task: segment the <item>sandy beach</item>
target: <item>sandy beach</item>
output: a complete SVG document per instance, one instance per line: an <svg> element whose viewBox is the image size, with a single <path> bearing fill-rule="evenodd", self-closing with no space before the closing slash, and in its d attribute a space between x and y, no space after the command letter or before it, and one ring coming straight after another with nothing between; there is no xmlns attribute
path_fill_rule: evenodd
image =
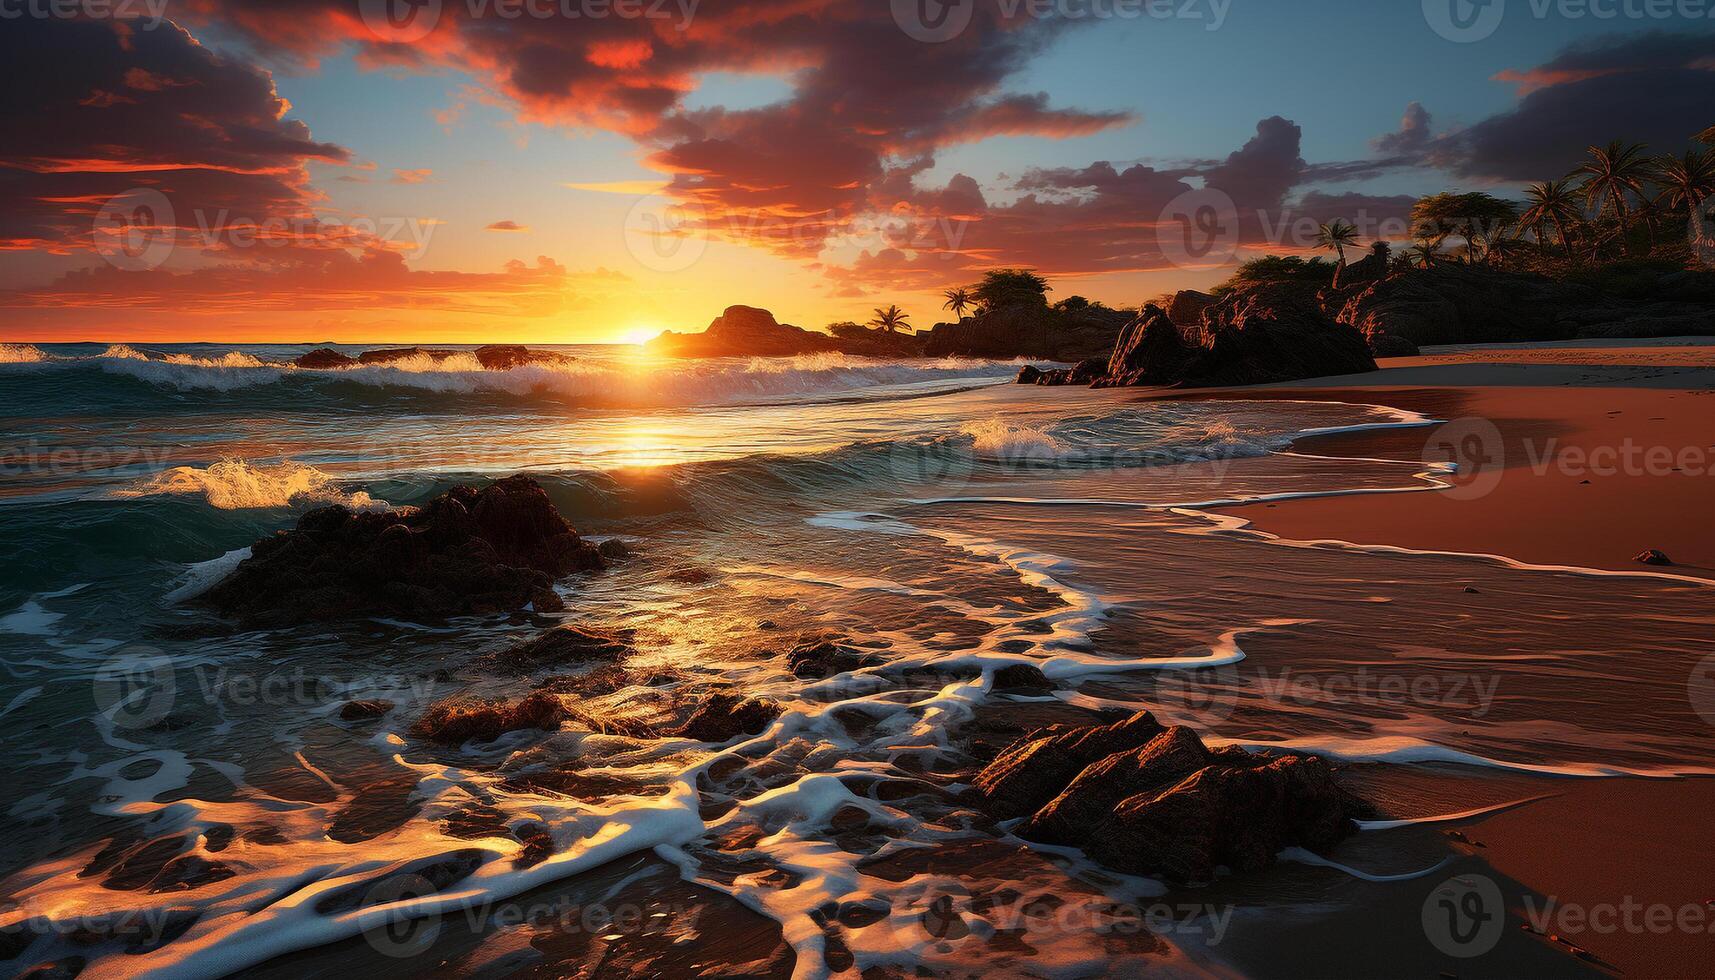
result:
<svg viewBox="0 0 1715 980"><path fill-rule="evenodd" d="M1462 436L1491 422L1500 440L1484 435L1490 458L1442 491L1310 498L1220 508L1263 532L1293 541L1333 540L1410 549L1492 555L1520 563L1715 578L1715 521L1708 516L1715 476L1715 344L1692 339L1431 349L1418 357L1383 360L1381 373L1243 391L1243 398L1307 398L1389 405L1446 419ZM1554 779L1530 781L1547 798L1505 812L1440 825L1453 839L1460 867L1505 881L1512 928L1528 934L1547 928L1536 940L1602 972L1636 976L1706 976L1715 965L1714 858L1705 850L1683 848L1686 833L1704 821L1715 793L1715 779L1673 779ZM1296 452L1342 457L1443 460L1435 428L1339 434L1299 440ZM1633 559L1647 547L1665 552L1675 564L1654 569ZM1372 950L1349 957L1355 973L1371 962Z"/></svg>
<svg viewBox="0 0 1715 980"><path fill-rule="evenodd" d="M1229 508L1256 528L1294 540L1328 540L1503 556L1520 562L1632 571L1645 569L1632 559L1647 549L1659 549L1675 563L1661 572L1715 578L1715 522L1708 518L1715 468L1715 344L1677 340L1656 344L1625 342L1435 349L1419 357L1383 360L1381 372L1283 385L1269 392L1245 390L1245 398L1282 397L1381 404L1422 412L1451 423L1447 428L1342 434L1299 440L1295 451L1332 456L1446 461L1448 454L1440 439L1479 439L1483 457L1454 481L1453 492L1308 499Z"/></svg>

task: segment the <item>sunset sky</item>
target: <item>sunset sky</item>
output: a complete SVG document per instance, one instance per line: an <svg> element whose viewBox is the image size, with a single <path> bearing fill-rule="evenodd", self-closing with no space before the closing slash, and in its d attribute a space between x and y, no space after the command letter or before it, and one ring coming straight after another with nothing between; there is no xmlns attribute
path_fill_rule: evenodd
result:
<svg viewBox="0 0 1715 980"><path fill-rule="evenodd" d="M1619 137L1675 153L1715 120L1715 21L1596 2L1617 17L1572 16L1587 7L1523 2L1474 8L1478 25L1461 36L1434 0L1193 0L1153 4L971 0L969 24L947 39L925 38L914 0L639 1L536 0L528 10L505 0L430 0L389 25L382 0L113 0L76 17L44 16L49 0L0 0L0 340L599 342L701 327L730 303L757 305L811 328L898 302L921 328L943 318L937 292L999 264L1037 267L1057 289L1125 306L1178 287L1210 285L1238 258L1309 247L1292 222L1345 217L1370 236L1399 221L1415 195L1458 187L1513 191L1521 181L1564 174L1590 143ZM1232 203L1242 248L1211 259L1173 247L1183 203L1213 190Z"/></svg>

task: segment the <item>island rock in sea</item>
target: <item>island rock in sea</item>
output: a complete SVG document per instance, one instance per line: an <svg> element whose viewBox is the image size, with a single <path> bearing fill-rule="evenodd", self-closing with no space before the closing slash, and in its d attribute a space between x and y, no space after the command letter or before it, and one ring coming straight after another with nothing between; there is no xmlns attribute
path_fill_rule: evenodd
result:
<svg viewBox="0 0 1715 980"><path fill-rule="evenodd" d="M922 343L915 335L857 328L830 335L778 322L772 313L764 309L735 305L728 308L701 333L664 332L645 346L650 353L676 357L763 357L829 353L882 357L912 357L922 355Z"/></svg>
<svg viewBox="0 0 1715 980"><path fill-rule="evenodd" d="M512 476L484 488L457 486L418 509L358 512L336 505L303 514L295 528L255 542L247 559L201 597L201 601L251 627L274 627L381 614L416 621L518 610L532 603L539 612L564 608L551 584L568 573L599 570L607 566L603 551L584 539L565 521L540 485L525 476Z"/></svg>
<svg viewBox="0 0 1715 980"><path fill-rule="evenodd" d="M317 348L295 359L293 365L302 369L325 370L374 365L387 365L420 358L439 363L461 354L473 357L484 370L505 370L528 365L555 365L573 362L577 358L563 353L529 348L516 345L486 345L471 351L415 347L374 349L362 352L354 357L326 347Z"/></svg>

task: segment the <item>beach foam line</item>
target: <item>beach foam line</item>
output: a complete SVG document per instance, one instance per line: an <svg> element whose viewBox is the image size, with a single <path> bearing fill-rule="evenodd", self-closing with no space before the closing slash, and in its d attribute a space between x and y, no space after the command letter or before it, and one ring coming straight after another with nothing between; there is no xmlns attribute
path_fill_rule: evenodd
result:
<svg viewBox="0 0 1715 980"><path fill-rule="evenodd" d="M1360 831L1378 831L1416 825L1448 822L1473 818L1516 808L1560 795L1552 792L1517 800L1513 800L1454 813L1430 815L1418 817L1381 820L1354 820Z"/></svg>
<svg viewBox="0 0 1715 980"><path fill-rule="evenodd" d="M1288 861L1337 870L1359 880L1376 883L1400 882L1420 879L1436 872L1447 866L1454 858L1450 855L1431 866L1418 871L1393 874L1377 874L1363 871L1325 858L1301 847L1288 847L1276 855L1279 860Z"/></svg>
<svg viewBox="0 0 1715 980"><path fill-rule="evenodd" d="M1695 766L1665 768L1635 768L1587 763L1564 763L1552 764L1503 761L1452 748L1409 736L1350 737L1346 736L1307 736L1276 740L1234 739L1210 734L1203 740L1212 747L1238 746L1245 749L1316 755L1357 763L1413 764L1446 763L1557 777L1582 778L1632 777L1649 778L1668 778L1715 775L1715 768Z"/></svg>
<svg viewBox="0 0 1715 980"><path fill-rule="evenodd" d="M1487 553L1418 549L1382 544L1365 545L1337 539L1294 540L1254 528L1252 520L1234 515L1208 513L1200 508L1204 505L1185 505L1163 508L1170 512L1207 521L1214 526L1207 529L1189 529L1179 533L1197 534L1238 533L1284 547L1315 549L1337 548L1361 553L1480 559L1523 571L1550 572L1607 578L1655 579L1715 588L1715 579L1649 570L1617 570L1568 565L1531 563L1501 555Z"/></svg>
<svg viewBox="0 0 1715 980"><path fill-rule="evenodd" d="M122 499L156 496L203 496L211 506L221 510L267 509L287 507L298 503L341 504L355 510L378 510L387 508L387 501L374 499L366 491L341 491L335 477L305 464L289 460L273 464L251 462L241 459L228 459L213 463L204 468L189 466L173 467L131 486L112 491L111 496Z"/></svg>

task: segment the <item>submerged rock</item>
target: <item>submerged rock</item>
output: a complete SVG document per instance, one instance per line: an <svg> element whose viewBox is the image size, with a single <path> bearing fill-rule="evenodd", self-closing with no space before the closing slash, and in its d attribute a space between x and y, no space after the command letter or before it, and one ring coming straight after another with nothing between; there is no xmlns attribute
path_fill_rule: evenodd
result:
<svg viewBox="0 0 1715 980"><path fill-rule="evenodd" d="M456 487L421 508L359 513L338 505L305 513L294 528L256 542L249 557L199 600L251 626L279 626L378 615L423 620L517 610L553 595L551 584L565 574L606 568L606 559L565 522L541 487L528 477L513 476L484 488Z"/></svg>
<svg viewBox="0 0 1715 980"><path fill-rule="evenodd" d="M1337 785L1327 764L1318 757L1254 754L1235 747L1211 750L1187 727L1164 728L1146 711L1107 726L1054 726L1027 737L1000 754L973 782L983 807L998 819L1026 817L1016 832L1026 839L1080 848L1105 865L1130 874L1159 875L1178 881L1211 881L1219 866L1246 873L1268 867L1283 848L1298 846L1318 851L1332 846L1356 830L1352 819L1368 810L1361 801Z"/></svg>
<svg viewBox="0 0 1715 980"><path fill-rule="evenodd" d="M1662 551L1655 549L1648 549L1635 556L1634 561L1653 566L1670 566L1675 563Z"/></svg>
<svg viewBox="0 0 1715 980"><path fill-rule="evenodd" d="M825 638L802 641L795 645L787 654L788 669L797 677L803 679L820 679L884 663L884 658L872 653L867 653Z"/></svg>
<svg viewBox="0 0 1715 980"><path fill-rule="evenodd" d="M730 741L740 736L760 734L781 713L781 706L771 699L748 696L732 692L717 691L704 698L687 721L676 730L675 734L697 741L718 744Z"/></svg>
<svg viewBox="0 0 1715 980"><path fill-rule="evenodd" d="M537 692L513 702L500 701L492 702L453 699L432 704L412 727L411 732L415 736L444 744L459 745L471 740L491 741L511 731L557 729L570 715L562 701L551 693Z"/></svg>
<svg viewBox="0 0 1715 980"><path fill-rule="evenodd" d="M396 706L393 701L382 699L351 700L342 706L339 716L342 720L351 721L373 720L384 716Z"/></svg>
<svg viewBox="0 0 1715 980"><path fill-rule="evenodd" d="M505 672L523 674L546 668L603 661L615 661L631 651L635 632L628 629L611 629L573 624L554 629L532 639L484 657L477 662L480 666Z"/></svg>

